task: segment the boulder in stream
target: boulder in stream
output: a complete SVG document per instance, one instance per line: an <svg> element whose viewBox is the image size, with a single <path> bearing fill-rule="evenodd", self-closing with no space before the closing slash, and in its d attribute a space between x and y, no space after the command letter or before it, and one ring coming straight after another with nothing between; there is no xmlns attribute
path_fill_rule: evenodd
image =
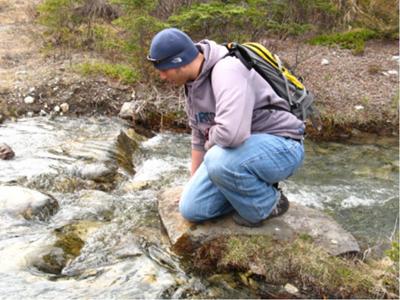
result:
<svg viewBox="0 0 400 300"><path fill-rule="evenodd" d="M167 232L173 247L177 251L183 253L193 251L206 242L222 237L235 235L258 236L265 236L277 241L283 241L288 242L292 241L299 236L308 237L319 247L323 249L328 253L334 256L352 253L356 253L360 251L359 245L353 236L347 232L329 216L320 211L306 207L296 203L291 202L290 208L287 213L279 217L264 221L263 227L255 228L249 228L237 225L233 221L231 216L228 216L199 224L190 223L181 216L178 210L178 203L182 188L173 188L162 193L159 199L159 211L161 219Z"/></svg>
<svg viewBox="0 0 400 300"><path fill-rule="evenodd" d="M320 211L292 202L288 212L281 216L264 221L263 227L255 228L248 228L236 225L230 215L198 224L187 222L179 213L177 205L183 188L170 188L159 195L158 210L173 250L184 257L191 267L206 274L233 273L238 274L243 283L258 291L257 294L272 298L287 297L306 298L353 298L392 297L398 294L398 281L393 267L390 272L378 262L365 263L350 254L357 254L361 249L353 236L345 230L329 216Z"/></svg>
<svg viewBox="0 0 400 300"><path fill-rule="evenodd" d="M79 164L72 166L70 171L71 175L79 177L86 180L91 180L95 182L112 182L117 174L117 165L112 164L108 164L101 162L95 162L97 163L83 164Z"/></svg>
<svg viewBox="0 0 400 300"><path fill-rule="evenodd" d="M56 199L49 195L44 194L40 192L23 187L17 186L0 186L0 213L7 213L16 216L21 216L28 220L35 219L46 221L58 211L59 205Z"/></svg>

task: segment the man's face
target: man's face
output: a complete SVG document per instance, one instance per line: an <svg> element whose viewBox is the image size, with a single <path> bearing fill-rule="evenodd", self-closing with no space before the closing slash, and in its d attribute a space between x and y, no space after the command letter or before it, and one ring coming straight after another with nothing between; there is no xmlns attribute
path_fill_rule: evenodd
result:
<svg viewBox="0 0 400 300"><path fill-rule="evenodd" d="M159 74L161 80L164 80L174 85L179 86L180 86L186 83L189 79L184 67L179 67L181 68L174 68L163 70L158 70Z"/></svg>

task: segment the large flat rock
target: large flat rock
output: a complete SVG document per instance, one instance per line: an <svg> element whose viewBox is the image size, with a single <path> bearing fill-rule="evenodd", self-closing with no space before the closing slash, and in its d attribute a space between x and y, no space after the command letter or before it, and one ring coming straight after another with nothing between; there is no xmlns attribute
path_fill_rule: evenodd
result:
<svg viewBox="0 0 400 300"><path fill-rule="evenodd" d="M34 219L38 219L42 221L46 221L58 211L59 207L57 200L50 196L34 190L19 186L4 186L0 185L0 214L8 214L14 216L21 216L28 220Z"/></svg>
<svg viewBox="0 0 400 300"><path fill-rule="evenodd" d="M191 252L207 242L221 237L233 235L259 235L268 236L276 240L285 241L289 242L300 235L305 235L310 236L316 245L324 249L330 254L335 256L350 253L360 252L359 245L353 236L345 230L329 216L320 211L313 209L291 202L289 210L284 215L265 221L262 227L256 228L249 228L237 225L233 221L231 216L227 216L197 224L186 221L180 214L178 208L178 204L183 187L177 187L166 190L159 195L159 199L158 206L160 217L169 237L173 249L177 252L182 254Z"/></svg>

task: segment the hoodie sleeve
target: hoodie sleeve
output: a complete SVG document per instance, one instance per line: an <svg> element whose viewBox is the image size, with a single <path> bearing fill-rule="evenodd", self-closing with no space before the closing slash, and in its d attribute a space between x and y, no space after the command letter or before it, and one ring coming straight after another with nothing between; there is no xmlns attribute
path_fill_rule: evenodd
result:
<svg viewBox="0 0 400 300"><path fill-rule="evenodd" d="M204 144L205 144L205 140L202 134L199 130L192 127L192 131L191 138L192 149L201 151L205 151Z"/></svg>
<svg viewBox="0 0 400 300"><path fill-rule="evenodd" d="M209 135L208 148L215 144L224 147L228 147L235 148L244 142L251 135L251 129L252 115L255 99L255 95L249 80L249 71L238 59L229 57L218 62L213 69L211 81L216 101L216 109L215 124L209 129Z"/></svg>

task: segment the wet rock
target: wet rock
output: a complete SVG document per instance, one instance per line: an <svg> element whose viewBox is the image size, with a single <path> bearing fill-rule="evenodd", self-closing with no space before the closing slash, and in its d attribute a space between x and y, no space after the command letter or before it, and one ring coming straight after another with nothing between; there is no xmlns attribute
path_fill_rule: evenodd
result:
<svg viewBox="0 0 400 300"><path fill-rule="evenodd" d="M92 180L96 182L112 182L117 173L117 167L116 165L100 163L94 163L90 164L81 164L73 166L70 171L71 175L79 177L86 180Z"/></svg>
<svg viewBox="0 0 400 300"><path fill-rule="evenodd" d="M0 159L4 160L8 160L13 158L15 155L14 151L11 148L11 147L4 143L0 143Z"/></svg>
<svg viewBox="0 0 400 300"><path fill-rule="evenodd" d="M46 221L58 211L59 207L58 202L54 198L49 195L44 194L37 191L17 186L0 186L0 213L5 213L17 216L21 216L28 220L37 219L42 221Z"/></svg>
<svg viewBox="0 0 400 300"><path fill-rule="evenodd" d="M79 199L78 201L79 207L84 208L90 210L92 214L103 220L111 220L115 208L114 201L114 197L104 192L95 190L82 190L78 195Z"/></svg>
<svg viewBox="0 0 400 300"><path fill-rule="evenodd" d="M203 244L211 240L235 235L252 236L264 236L275 241L282 242L289 242L300 236L306 236L311 238L316 246L320 247L333 256L360 251L359 245L352 235L347 232L330 217L320 211L302 206L292 202L289 211L281 216L264 222L264 225L258 228L248 228L236 225L230 216L228 216L199 224L190 223L181 216L178 210L178 203L182 188L172 188L162 193L159 197L159 211L161 219L170 239L173 249L178 252L184 254L190 253L198 248Z"/></svg>
<svg viewBox="0 0 400 300"><path fill-rule="evenodd" d="M126 192L133 192L147 189L151 188L153 183L150 181L136 181L132 182L127 182L123 183L121 189Z"/></svg>
<svg viewBox="0 0 400 300"><path fill-rule="evenodd" d="M32 260L31 265L43 272L53 274L61 274L63 269L70 261L79 256L80 252L86 241L87 237L99 227L102 223L90 221L80 221L66 225L55 230L56 240L53 245L44 250L45 254L37 254L35 259Z"/></svg>
<svg viewBox="0 0 400 300"><path fill-rule="evenodd" d="M111 153L110 152L111 156L117 160L118 165L129 173L133 175L135 172L133 162L133 155L139 147L140 142L144 141L146 138L138 134L132 129L121 130L121 131L117 138L116 147L115 151Z"/></svg>

